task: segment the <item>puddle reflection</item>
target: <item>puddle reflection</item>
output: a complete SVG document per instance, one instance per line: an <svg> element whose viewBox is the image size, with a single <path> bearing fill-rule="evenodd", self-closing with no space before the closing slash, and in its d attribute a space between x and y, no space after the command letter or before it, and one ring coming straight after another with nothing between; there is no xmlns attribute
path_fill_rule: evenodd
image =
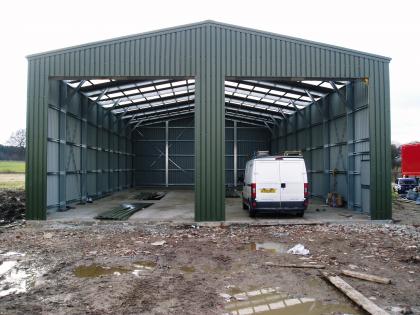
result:
<svg viewBox="0 0 420 315"><path fill-rule="evenodd" d="M306 314L311 315L334 314L363 314L351 305L339 304L329 304L323 303L312 298L288 298L286 294L279 292L277 288L266 288L256 290L231 294L231 297L225 305L225 311L224 315L241 315L248 314L271 315L283 315Z"/></svg>
<svg viewBox="0 0 420 315"><path fill-rule="evenodd" d="M285 253L287 252L287 248L284 244L273 242L254 242L250 244L250 249L253 251L264 251L274 253Z"/></svg>

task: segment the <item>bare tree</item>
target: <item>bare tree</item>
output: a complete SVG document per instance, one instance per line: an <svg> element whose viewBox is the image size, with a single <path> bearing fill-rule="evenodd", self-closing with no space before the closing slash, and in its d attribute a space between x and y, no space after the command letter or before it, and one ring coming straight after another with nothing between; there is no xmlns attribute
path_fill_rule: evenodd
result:
<svg viewBox="0 0 420 315"><path fill-rule="evenodd" d="M14 131L7 142L8 145L17 147L22 148L24 148L26 145L26 133L25 129L20 129L15 132Z"/></svg>

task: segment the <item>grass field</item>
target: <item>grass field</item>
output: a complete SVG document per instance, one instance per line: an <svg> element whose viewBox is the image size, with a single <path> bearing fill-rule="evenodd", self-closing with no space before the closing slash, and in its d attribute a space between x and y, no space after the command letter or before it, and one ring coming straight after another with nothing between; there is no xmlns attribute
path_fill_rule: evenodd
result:
<svg viewBox="0 0 420 315"><path fill-rule="evenodd" d="M0 189L8 189L12 190L19 189L24 189L25 183L25 174L21 173L10 173L4 174L6 173L0 173Z"/></svg>
<svg viewBox="0 0 420 315"><path fill-rule="evenodd" d="M0 173L24 173L25 171L25 162L23 161L0 161Z"/></svg>
<svg viewBox="0 0 420 315"><path fill-rule="evenodd" d="M0 189L9 189L13 190L18 189L24 189L25 183L25 162L21 161L0 161Z"/></svg>

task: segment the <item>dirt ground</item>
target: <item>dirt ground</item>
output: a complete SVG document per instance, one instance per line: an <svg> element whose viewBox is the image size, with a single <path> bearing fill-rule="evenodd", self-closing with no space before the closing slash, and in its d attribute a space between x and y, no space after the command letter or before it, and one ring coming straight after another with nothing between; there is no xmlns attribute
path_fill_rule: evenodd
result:
<svg viewBox="0 0 420 315"><path fill-rule="evenodd" d="M24 190L0 190L0 226L6 224L13 222L17 220L21 220L25 218L25 194Z"/></svg>
<svg viewBox="0 0 420 315"><path fill-rule="evenodd" d="M397 199L393 200L393 219L394 223L401 224L406 224L413 225L420 228L420 205L416 205L415 202L400 198Z"/></svg>
<svg viewBox="0 0 420 315"><path fill-rule="evenodd" d="M420 314L420 229L413 226L397 225L308 225L255 227L244 225L205 227L131 224L125 223L82 225L52 223L40 224L32 223L2 229L0 235L0 273L10 267L0 278L0 314L236 314L245 314L249 311L260 314L364 314L361 310L353 306L344 296L325 281L316 269L293 269L273 266L269 263L312 263L325 264L327 271L339 273L343 268L392 278L392 285L379 284L343 277L346 281L378 305L391 313ZM311 252L304 256L290 254L285 251L300 243ZM266 312L269 304L273 307L280 304L287 307Z"/></svg>

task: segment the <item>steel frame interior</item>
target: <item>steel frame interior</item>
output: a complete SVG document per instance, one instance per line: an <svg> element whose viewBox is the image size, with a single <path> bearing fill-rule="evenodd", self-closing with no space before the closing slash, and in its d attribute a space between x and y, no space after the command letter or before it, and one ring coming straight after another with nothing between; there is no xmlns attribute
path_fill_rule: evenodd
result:
<svg viewBox="0 0 420 315"><path fill-rule="evenodd" d="M77 201L84 203L87 198L99 198L112 192L135 186L194 186L194 166L187 168L169 149L178 141L194 142L194 138L181 139L188 128L194 130L194 113L195 79L183 78L148 80L134 79L101 79L53 81L60 85L60 95L50 102L50 115L49 160L54 162L49 164L48 207L64 210L69 203ZM226 185L237 186L238 175L243 175L244 165L252 150L268 149L274 154L290 149L302 150L307 162L310 183L318 182L311 191L312 196L325 198L327 193L333 190L338 191L349 201L348 208L369 211L368 200L362 201L360 189L355 188L355 178L361 172L354 169L355 156L369 156L369 150L354 152L354 126L354 110L354 100L346 98L354 85L352 81L310 81L264 80L227 78L225 82L225 117L228 122L226 126ZM268 130L268 141L255 140L243 150L238 153L238 142L247 140L238 138L238 132L253 132L254 137L261 129ZM138 146L138 142L152 143L153 149L157 151L147 170L139 170L144 161L137 162L138 156L142 156L145 147ZM344 160L341 150L345 144L347 152L353 152L342 167L332 167L330 160L330 151L336 147L340 148L339 157ZM144 135L146 130L160 128L164 133L159 141L164 141L164 147L160 148ZM343 113L335 116L329 114L337 102L344 105L346 124L338 127L337 120L343 117ZM335 136L336 143L331 143L330 135L332 123L345 132L345 140ZM169 183L172 171L180 171L190 179L183 182ZM319 136L326 142L316 147L311 144L320 123L323 129ZM321 168L314 159L318 150L322 151L324 163ZM322 110L323 104L334 93L339 99ZM313 108L317 109L323 119L322 123L313 121ZM194 158L193 151L189 155L182 151L181 159ZM161 158L164 162L164 167L153 170L154 165L158 165ZM179 132L174 139L168 135L178 128ZM305 132L304 136L310 142L300 140L299 132ZM90 118L88 112L95 108L95 119ZM368 142L368 135L363 139L357 139L357 143ZM100 115L109 118L110 122L100 121ZM76 111L69 109L73 103L77 104ZM68 119L78 120L79 124L69 123ZM367 110L367 103L356 110ZM176 124L188 121L188 127ZM79 95L78 101L74 102L75 95ZM100 139L100 132L107 133ZM369 189L368 180L364 188ZM92 131L95 139L90 139ZM69 168L70 160L74 165ZM344 179L337 181L344 174ZM150 179L145 181L137 178Z"/></svg>

